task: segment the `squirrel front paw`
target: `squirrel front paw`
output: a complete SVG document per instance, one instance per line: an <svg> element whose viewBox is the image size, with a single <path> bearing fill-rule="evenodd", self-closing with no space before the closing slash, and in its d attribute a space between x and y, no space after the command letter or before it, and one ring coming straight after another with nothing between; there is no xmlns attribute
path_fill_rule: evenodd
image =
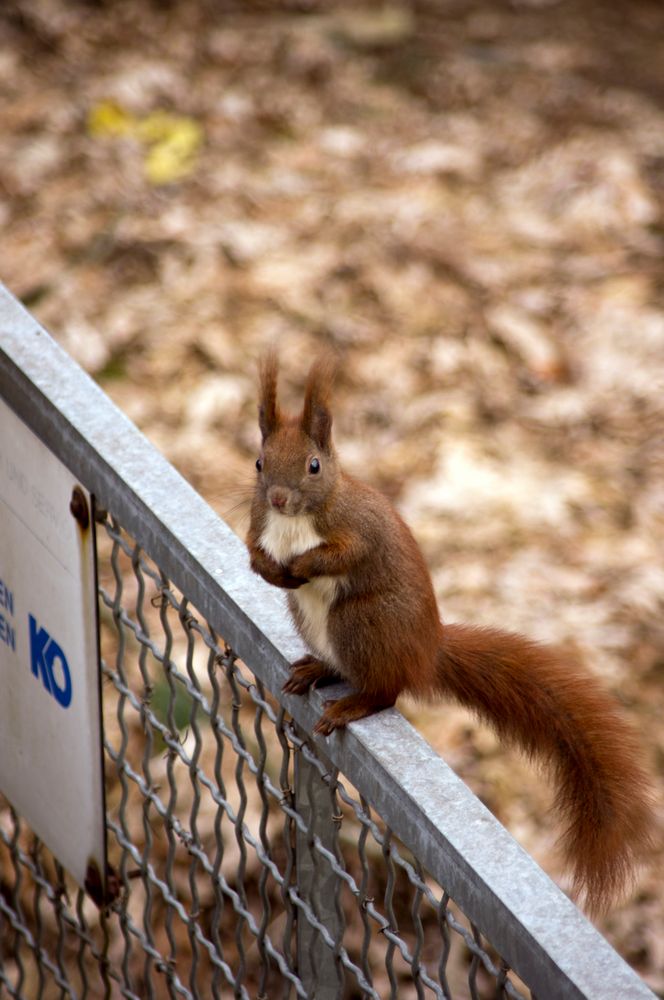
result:
<svg viewBox="0 0 664 1000"><path fill-rule="evenodd" d="M308 551L295 557L288 563L287 568L288 572L296 579L302 578L309 581L311 574L311 563Z"/></svg>
<svg viewBox="0 0 664 1000"><path fill-rule="evenodd" d="M294 575L289 568L279 563L266 553L260 551L253 554L251 560L251 569L272 585L286 589L296 589L308 582L306 578Z"/></svg>

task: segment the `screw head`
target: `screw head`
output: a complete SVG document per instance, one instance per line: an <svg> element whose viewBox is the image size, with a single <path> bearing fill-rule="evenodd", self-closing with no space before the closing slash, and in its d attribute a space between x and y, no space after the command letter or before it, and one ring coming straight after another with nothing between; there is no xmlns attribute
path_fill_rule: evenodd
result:
<svg viewBox="0 0 664 1000"><path fill-rule="evenodd" d="M87 501L84 493L80 486L75 486L73 490L69 508L72 515L83 530L88 528L90 521L90 516Z"/></svg>

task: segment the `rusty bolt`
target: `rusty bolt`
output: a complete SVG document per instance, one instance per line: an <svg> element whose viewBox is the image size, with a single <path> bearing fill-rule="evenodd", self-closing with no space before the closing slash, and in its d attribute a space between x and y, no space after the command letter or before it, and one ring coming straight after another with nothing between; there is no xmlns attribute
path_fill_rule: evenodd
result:
<svg viewBox="0 0 664 1000"><path fill-rule="evenodd" d="M90 522L90 518L87 501L84 493L80 486L75 486L73 490L70 505L70 512L83 530L88 528Z"/></svg>

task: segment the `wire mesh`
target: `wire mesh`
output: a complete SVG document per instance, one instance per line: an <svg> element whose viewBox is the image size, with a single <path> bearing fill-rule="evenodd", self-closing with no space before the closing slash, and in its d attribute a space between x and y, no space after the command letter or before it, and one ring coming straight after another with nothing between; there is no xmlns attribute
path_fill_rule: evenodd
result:
<svg viewBox="0 0 664 1000"><path fill-rule="evenodd" d="M72 881L7 803L0 808L0 983L11 997L271 997L473 998L529 996L475 929L346 778L331 767L273 697L114 518L103 514L97 531L109 859L117 898L101 913Z"/></svg>

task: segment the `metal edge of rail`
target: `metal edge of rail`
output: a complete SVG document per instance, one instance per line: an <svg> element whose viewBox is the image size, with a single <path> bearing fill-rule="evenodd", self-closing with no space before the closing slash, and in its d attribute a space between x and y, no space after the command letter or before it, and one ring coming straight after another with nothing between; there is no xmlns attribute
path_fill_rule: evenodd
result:
<svg viewBox="0 0 664 1000"><path fill-rule="evenodd" d="M288 619L282 596L250 571L245 545L79 366L69 357L18 301L0 283L0 395L85 485L102 507L108 508L292 715L297 724L310 734L322 710L323 696L315 691L305 698L280 694L290 662L304 650ZM557 997L599 1000L654 999L649 988L397 710L390 709L316 742L321 753L345 775L538 997L553 1000Z"/></svg>

